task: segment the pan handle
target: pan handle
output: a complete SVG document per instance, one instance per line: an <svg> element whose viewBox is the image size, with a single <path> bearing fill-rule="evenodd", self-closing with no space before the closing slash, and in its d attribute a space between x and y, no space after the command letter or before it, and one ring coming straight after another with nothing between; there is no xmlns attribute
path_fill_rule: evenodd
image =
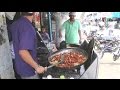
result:
<svg viewBox="0 0 120 90"><path fill-rule="evenodd" d="M48 69L54 67L56 65L51 65L46 68Z"/></svg>

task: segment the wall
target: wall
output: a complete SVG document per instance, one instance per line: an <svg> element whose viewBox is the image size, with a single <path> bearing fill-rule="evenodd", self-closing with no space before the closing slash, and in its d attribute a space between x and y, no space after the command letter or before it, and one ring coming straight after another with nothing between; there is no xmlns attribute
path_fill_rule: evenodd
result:
<svg viewBox="0 0 120 90"><path fill-rule="evenodd" d="M7 31L6 26L5 13L4 12L0 12L0 79L14 79L15 77L14 76L13 67L11 55L10 50L9 44Z"/></svg>

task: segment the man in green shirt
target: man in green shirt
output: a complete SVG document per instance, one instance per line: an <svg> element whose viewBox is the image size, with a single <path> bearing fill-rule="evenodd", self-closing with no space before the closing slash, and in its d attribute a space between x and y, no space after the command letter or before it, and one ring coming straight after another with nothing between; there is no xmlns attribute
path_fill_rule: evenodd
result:
<svg viewBox="0 0 120 90"><path fill-rule="evenodd" d="M70 19L64 22L62 26L62 30L60 30L60 36L62 39L62 32L61 31L65 30L65 40L67 44L67 45L76 44L74 45L79 45L80 44L81 36L80 25L79 21L75 20L76 13L74 12L70 12L69 15Z"/></svg>

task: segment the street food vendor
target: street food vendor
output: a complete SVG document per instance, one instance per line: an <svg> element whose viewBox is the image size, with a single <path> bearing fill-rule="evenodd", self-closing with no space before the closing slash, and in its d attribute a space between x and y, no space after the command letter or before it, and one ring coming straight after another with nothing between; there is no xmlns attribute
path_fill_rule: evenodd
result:
<svg viewBox="0 0 120 90"><path fill-rule="evenodd" d="M38 73L39 74L44 73L46 69L46 68L39 65L36 57L36 33L34 28L32 24L32 21L34 16L34 12L22 12L22 17L16 21L12 24L10 30L11 28L12 36L13 43L15 54L15 68L17 72L21 77L23 79L39 79Z"/></svg>
<svg viewBox="0 0 120 90"><path fill-rule="evenodd" d="M81 33L80 28L80 24L78 20L75 20L76 12L70 12L69 15L70 19L64 22L62 26L62 29L60 31L60 38L62 38L62 31L65 30L65 40L67 44L68 45L72 44L79 45L81 40Z"/></svg>

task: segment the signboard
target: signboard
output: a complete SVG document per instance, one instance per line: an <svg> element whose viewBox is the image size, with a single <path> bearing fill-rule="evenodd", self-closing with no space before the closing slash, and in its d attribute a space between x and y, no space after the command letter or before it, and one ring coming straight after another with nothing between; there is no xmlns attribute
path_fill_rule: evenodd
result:
<svg viewBox="0 0 120 90"><path fill-rule="evenodd" d="M112 18L120 18L120 12L113 12L112 14Z"/></svg>

